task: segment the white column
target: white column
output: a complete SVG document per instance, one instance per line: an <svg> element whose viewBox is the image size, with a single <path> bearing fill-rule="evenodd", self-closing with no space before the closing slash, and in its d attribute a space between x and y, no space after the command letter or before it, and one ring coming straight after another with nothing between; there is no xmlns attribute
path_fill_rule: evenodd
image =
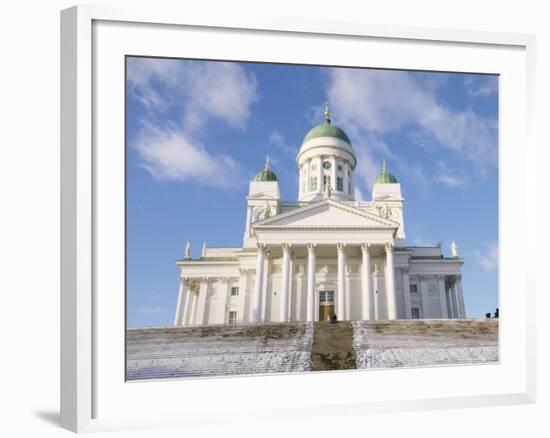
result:
<svg viewBox="0 0 550 438"><path fill-rule="evenodd" d="M269 251L266 246L264 262L263 278L261 298L261 303L260 322L265 322L270 321L272 316L270 311L268 316L268 296L267 292L268 286L270 268L270 255ZM272 295L269 300L269 305L271 305Z"/></svg>
<svg viewBox="0 0 550 438"><path fill-rule="evenodd" d="M448 318L447 309L446 297L445 288L445 280L444 276L438 276L438 281L440 300L440 304L441 318Z"/></svg>
<svg viewBox="0 0 550 438"><path fill-rule="evenodd" d="M263 280L263 276L265 253L265 244L258 244L256 269L255 288L254 292L253 303L251 307L250 320L252 322L260 322L261 311L262 307L262 299Z"/></svg>
<svg viewBox="0 0 550 438"><path fill-rule="evenodd" d="M245 313L246 300L247 288L247 270L241 267L239 270L240 277L239 278L239 290L238 301L237 320L242 322L246 322Z"/></svg>
<svg viewBox="0 0 550 438"><path fill-rule="evenodd" d="M457 294L456 285L456 278L452 278L454 279L451 281L450 290L450 295L453 311L453 313L452 317L455 318L460 318L460 312Z"/></svg>
<svg viewBox="0 0 550 438"><path fill-rule="evenodd" d="M189 324L191 325L195 325L196 323L197 307L199 290L195 290L191 295L192 302L191 306L191 313L189 316Z"/></svg>
<svg viewBox="0 0 550 438"><path fill-rule="evenodd" d="M408 269L402 269L403 285L403 289L405 309L405 319L412 319L411 306L410 283L409 273Z"/></svg>
<svg viewBox="0 0 550 438"><path fill-rule="evenodd" d="M451 296L453 308L453 318L460 318L460 312L458 300L456 282L456 278L455 278L452 284L451 291Z"/></svg>
<svg viewBox="0 0 550 438"><path fill-rule="evenodd" d="M336 191L336 185L337 171L337 167L336 156L332 155L330 161L332 165L331 180L331 190L334 194Z"/></svg>
<svg viewBox="0 0 550 438"><path fill-rule="evenodd" d="M319 293L315 293L314 298L314 318L313 316L314 321L319 321L320 315L319 310L320 302L320 298Z"/></svg>
<svg viewBox="0 0 550 438"><path fill-rule="evenodd" d="M323 157L322 155L319 159L318 164L318 177L319 179L318 184L318 188L317 192L322 194L324 190L323 189L323 176L324 172L323 167Z"/></svg>
<svg viewBox="0 0 550 438"><path fill-rule="evenodd" d="M345 262L345 245L339 242L337 245L338 262L337 283L337 292L336 309L336 313L338 320L345 320Z"/></svg>
<svg viewBox="0 0 550 438"><path fill-rule="evenodd" d="M201 325L206 323L206 302L208 290L208 283L210 279L206 278L201 279L198 297L196 321L197 324Z"/></svg>
<svg viewBox="0 0 550 438"><path fill-rule="evenodd" d="M289 290L290 253L290 245L285 243L282 246L283 253L282 264L281 292L280 307L280 322L288 322L288 312Z"/></svg>
<svg viewBox="0 0 550 438"><path fill-rule="evenodd" d="M386 276L386 291L387 305L388 319L391 320L397 319L397 306L395 292L394 272L393 249L393 244L388 243L385 245L386 251L386 259L387 263Z"/></svg>
<svg viewBox="0 0 550 438"><path fill-rule="evenodd" d="M461 276L457 276L456 279L456 285L457 297L459 313L459 317L462 318L466 318L465 310L463 293L462 286Z"/></svg>
<svg viewBox="0 0 550 438"><path fill-rule="evenodd" d="M186 295L183 309L183 313L181 323L182 325L191 324L190 317L192 310L193 296L195 295L193 290L195 283L187 279L187 286L188 290Z"/></svg>
<svg viewBox="0 0 550 438"><path fill-rule="evenodd" d="M348 183L349 179L348 174L348 163L347 161L343 161L342 165L343 171L343 192L348 195L349 195L348 188Z"/></svg>
<svg viewBox="0 0 550 438"><path fill-rule="evenodd" d="M294 264L292 256L292 251L290 253L289 268L289 272L288 295L287 317L287 321L293 321L293 312L294 307L292 305L295 299L294 294L297 292L293 288L293 282Z"/></svg>
<svg viewBox="0 0 550 438"><path fill-rule="evenodd" d="M186 299L188 294L188 289L186 285L186 281L183 277L180 280L180 285L179 289L177 307L175 316L174 325L183 325L183 319Z"/></svg>
<svg viewBox="0 0 550 438"><path fill-rule="evenodd" d="M351 320L351 299L350 295L351 287L351 265L348 264L345 269L346 272L345 277L345 292L346 290L345 297L345 320Z"/></svg>
<svg viewBox="0 0 550 438"><path fill-rule="evenodd" d="M423 277L419 275L418 284L420 290L422 305L422 313L421 317L424 319L428 319L429 306L428 289L426 286L425 281L421 278Z"/></svg>
<svg viewBox="0 0 550 438"><path fill-rule="evenodd" d="M295 310L295 317L296 321L303 321L304 317L302 313L303 288L303 275L301 269L301 265L297 265L297 269L300 269L300 271L296 273L296 287L294 291L296 307Z"/></svg>
<svg viewBox="0 0 550 438"><path fill-rule="evenodd" d="M310 158L304 166L306 170L305 177L305 194L310 192L311 190L311 180L310 182L311 176L311 160Z"/></svg>
<svg viewBox="0 0 550 438"><path fill-rule="evenodd" d="M362 258L361 283L361 287L362 295L361 294L362 311L361 316L363 320L368 320L372 319L372 305L371 276L371 265L369 249L370 244L361 244Z"/></svg>
<svg viewBox="0 0 550 438"><path fill-rule="evenodd" d="M308 252L307 287L307 308L306 314L308 322L315 320L315 290L316 268L316 244L307 244Z"/></svg>
<svg viewBox="0 0 550 438"><path fill-rule="evenodd" d="M447 283L446 293L446 297L448 314L448 318L453 318L454 312L452 300L452 291L450 283Z"/></svg>
<svg viewBox="0 0 550 438"><path fill-rule="evenodd" d="M373 294L374 314L374 320L378 320L380 317L379 298L380 294L379 292L380 288L380 274L379 265L375 264L374 268L373 279L373 291L372 296Z"/></svg>

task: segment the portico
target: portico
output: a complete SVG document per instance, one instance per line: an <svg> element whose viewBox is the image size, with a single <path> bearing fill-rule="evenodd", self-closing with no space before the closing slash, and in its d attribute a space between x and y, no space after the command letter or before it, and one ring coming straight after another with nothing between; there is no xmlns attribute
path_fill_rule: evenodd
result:
<svg viewBox="0 0 550 438"><path fill-rule="evenodd" d="M355 266L360 266L361 275L359 280L361 294L359 298L362 303L360 315L361 319L372 319L372 309L374 301L372 294L372 277L370 259L371 252L385 255L385 283L390 286L385 291L387 301L388 319L396 319L397 313L394 281L388 276L394 271L393 260L393 248L391 244L374 245L367 243L358 245L353 242L340 242L335 245L314 243L258 244L257 265L259 270L254 281L254 304L250 316L251 322L269 322L262 318L261 306L267 299L268 290L262 287L266 276L274 275L269 270L269 264L264 264L265 254L282 254L280 274L280 322L290 321L294 316L302 313L291 308L292 303L300 300L292 299L291 295L293 282L291 266L295 254L298 262L305 260L307 268L305 289L307 292L305 300L305 321L314 321L320 319L320 307L319 291L331 292L334 299L334 312L339 320L351 320L350 295L359 292L350 288L349 277ZM337 258L336 273L324 273L322 267L326 267L327 259ZM320 270L317 261L318 252L323 256ZM353 254L353 264L348 263L347 253ZM356 257L357 253L361 253L361 258Z"/></svg>

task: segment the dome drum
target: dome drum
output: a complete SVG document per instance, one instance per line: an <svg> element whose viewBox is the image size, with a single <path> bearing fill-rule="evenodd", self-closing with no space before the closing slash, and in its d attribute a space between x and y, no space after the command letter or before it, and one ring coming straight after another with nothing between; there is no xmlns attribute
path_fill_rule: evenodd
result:
<svg viewBox="0 0 550 438"><path fill-rule="evenodd" d="M349 162L351 169L355 171L356 163L356 159L351 148L347 149L335 145L331 145L333 139L318 139L323 141L318 144L320 145L311 146L307 148L302 148L297 157L297 163L300 168L305 162L318 157L324 157L335 156L345 161Z"/></svg>

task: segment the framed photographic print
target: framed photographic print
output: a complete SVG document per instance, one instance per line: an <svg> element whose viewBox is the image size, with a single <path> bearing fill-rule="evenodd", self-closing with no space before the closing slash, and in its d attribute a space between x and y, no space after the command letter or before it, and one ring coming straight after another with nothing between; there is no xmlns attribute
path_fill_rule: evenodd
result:
<svg viewBox="0 0 550 438"><path fill-rule="evenodd" d="M533 271L522 253L535 244L535 220L528 207L534 203L534 147L530 129L533 107L533 40L531 36L425 29L236 18L219 22L203 17L87 7L62 11L62 426L75 431L239 421L253 415L263 418L307 416L532 402L534 396Z"/></svg>

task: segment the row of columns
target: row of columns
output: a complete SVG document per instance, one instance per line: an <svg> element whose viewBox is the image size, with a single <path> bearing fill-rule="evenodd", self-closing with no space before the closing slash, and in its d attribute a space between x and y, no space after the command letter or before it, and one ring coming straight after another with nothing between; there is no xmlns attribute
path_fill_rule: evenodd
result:
<svg viewBox="0 0 550 438"><path fill-rule="evenodd" d="M206 302L209 278L189 279L183 278L180 283L175 321L175 325L202 324L206 322ZM370 244L366 243L361 245L362 262L361 273L361 316L363 320L379 319L378 286L378 275L371 275L371 265ZM450 318L464 318L465 314L463 301L461 277L456 276L445 279L443 276L438 278L440 297L441 315ZM264 320L266 280L265 270L266 262L266 246L261 243L258 247L256 270L256 278L253 298L249 316L250 322L260 322ZM344 320L349 313L349 286L345 275L346 259L345 244L337 244L337 276L336 313L339 320ZM285 322L290 320L289 307L292 266L290 244L283 244L280 317L280 321ZM306 312L307 321L314 321L316 317L316 244L308 244ZM387 319L397 319L398 315L395 288L393 245L385 244L386 266L385 274ZM408 270L402 270L405 311L404 318L411 319L410 280ZM241 312L245 309L246 286L246 271L241 269L239 288L238 308ZM425 285L420 280L419 285L424 315L428 308L428 297ZM226 301L230 299L230 286L227 280L228 288ZM244 320L242 314L239 319Z"/></svg>
<svg viewBox="0 0 550 438"><path fill-rule="evenodd" d="M440 311L441 318L466 318L462 291L461 276L454 276L439 275L437 277ZM419 278L418 283L419 290L422 307L422 317L426 317L429 304L428 288L425 279ZM408 271L403 270L403 278L405 305L405 318L411 318L411 305L410 294L406 293L410 288L409 276Z"/></svg>
<svg viewBox="0 0 550 438"><path fill-rule="evenodd" d="M207 297L209 284L213 279L204 277L206 278L181 278L174 325L183 325L206 324L208 319L207 310ZM231 294L231 283L229 278L222 278L221 281L226 285L225 294L226 309L228 306ZM243 292L239 294L239 308L244 308L244 291L247 285L243 282L238 285ZM245 281L247 276L241 276Z"/></svg>
<svg viewBox="0 0 550 438"><path fill-rule="evenodd" d="M335 312L339 320L346 320L346 306L349 302L349 292L345 273L346 261L345 244L337 243L337 287ZM363 264L361 276L362 284L362 319L372 319L378 316L373 314L373 309L377 308L373 300L369 250L370 244L364 243L361 247ZM251 308L250 317L251 322L262 322L262 306L266 303L262 302L262 293L264 278L264 264L266 248L265 244L258 244L256 271L256 277L253 304ZM316 313L315 307L316 303L315 296L316 290L316 245L310 242L307 246L308 254L306 312L307 321L314 321ZM393 253L393 245L388 243L385 247L387 264L385 273L388 319L397 319L397 303L395 289ZM285 322L289 320L288 305L291 280L290 257L290 244L282 244L283 253L282 266L280 321Z"/></svg>

